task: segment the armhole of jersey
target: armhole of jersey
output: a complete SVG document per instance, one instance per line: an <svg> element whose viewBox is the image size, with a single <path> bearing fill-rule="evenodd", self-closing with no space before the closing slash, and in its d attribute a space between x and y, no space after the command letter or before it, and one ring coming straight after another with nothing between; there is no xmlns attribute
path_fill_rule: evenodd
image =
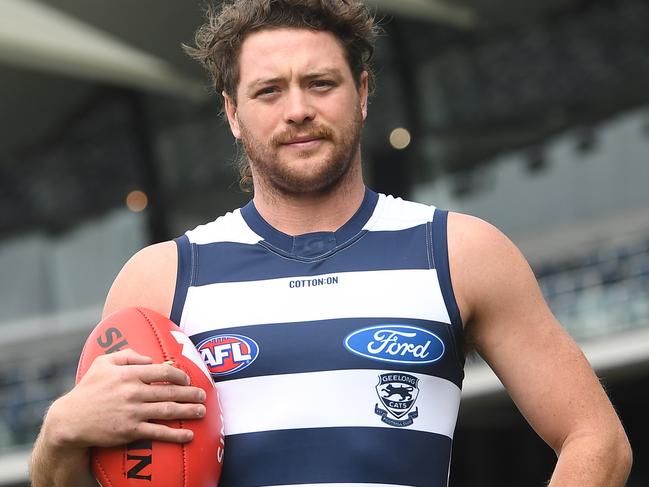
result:
<svg viewBox="0 0 649 487"><path fill-rule="evenodd" d="M192 256L191 244L187 236L184 235L175 239L178 254L176 282L172 308L170 318L174 323L180 326L183 310L189 286L191 282Z"/></svg>
<svg viewBox="0 0 649 487"><path fill-rule="evenodd" d="M451 321L452 335L455 342L456 355L459 362L463 367L465 361L463 348L464 336L463 324L453 289L452 284L448 254L447 225L448 211L435 208L432 225L433 255L439 283L443 298Z"/></svg>

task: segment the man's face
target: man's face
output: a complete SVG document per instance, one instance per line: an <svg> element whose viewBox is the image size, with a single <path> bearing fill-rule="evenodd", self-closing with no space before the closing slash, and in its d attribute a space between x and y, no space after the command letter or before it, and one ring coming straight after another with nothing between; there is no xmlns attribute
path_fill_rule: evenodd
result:
<svg viewBox="0 0 649 487"><path fill-rule="evenodd" d="M239 61L240 73L236 102L226 96L226 112L234 135L243 142L246 153L250 161L255 185L263 181L263 186L285 194L310 194L326 192L337 185L354 165L360 164L360 133L366 114L367 92L367 73L362 74L360 87L357 87L341 46L332 33L298 29L273 29L260 31L249 35L242 44Z"/></svg>

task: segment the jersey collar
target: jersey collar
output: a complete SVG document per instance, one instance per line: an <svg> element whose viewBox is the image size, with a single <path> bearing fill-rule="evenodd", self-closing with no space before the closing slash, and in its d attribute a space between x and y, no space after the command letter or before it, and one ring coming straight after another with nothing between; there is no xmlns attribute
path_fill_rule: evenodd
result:
<svg viewBox="0 0 649 487"><path fill-rule="evenodd" d="M366 187L364 197L360 206L353 216L342 226L334 232L316 232L294 236L286 234L276 229L263 219L257 210L252 200L240 210L247 225L258 235L262 237L264 242L284 254L304 258L318 258L335 250L361 233L364 227L374 212L378 199L378 194Z"/></svg>

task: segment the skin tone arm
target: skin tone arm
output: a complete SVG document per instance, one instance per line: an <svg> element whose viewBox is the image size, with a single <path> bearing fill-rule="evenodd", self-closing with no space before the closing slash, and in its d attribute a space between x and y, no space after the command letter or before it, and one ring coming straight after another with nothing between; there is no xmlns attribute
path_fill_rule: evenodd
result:
<svg viewBox="0 0 649 487"><path fill-rule="evenodd" d="M592 369L580 349L557 321L545 303L532 271L521 253L501 232L480 219L458 214L450 214L448 232L450 265L454 287L469 342L486 361L498 376L521 412L536 432L557 453L558 459L549 487L623 487L630 471L632 455L628 440L618 417Z"/></svg>
<svg viewBox="0 0 649 487"><path fill-rule="evenodd" d="M172 428L147 421L153 419L180 419L201 417L204 413L204 393L201 389L189 386L187 374L170 365L151 363L151 359L130 350L125 350L97 358L79 384L53 403L44 419L42 428L33 450L30 467L30 475L33 487L81 487L97 485L89 470L88 448L94 446L114 446L144 438L163 441L178 442L190 441L193 435L190 430ZM167 242L146 248L134 256L121 271L110 290L104 309L104 316L127 306L144 306L169 316L175 283L176 263L175 243Z"/></svg>

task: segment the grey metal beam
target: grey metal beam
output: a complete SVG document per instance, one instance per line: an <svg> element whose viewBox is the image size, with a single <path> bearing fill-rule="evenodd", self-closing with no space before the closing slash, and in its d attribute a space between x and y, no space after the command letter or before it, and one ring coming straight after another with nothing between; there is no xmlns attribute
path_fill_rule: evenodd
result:
<svg viewBox="0 0 649 487"><path fill-rule="evenodd" d="M0 63L46 72L60 74L138 89L144 91L169 93L196 99L205 97L205 90L202 82L187 77L178 72L168 63L151 54L131 46L117 38L58 10L34 0L0 0Z"/></svg>
<svg viewBox="0 0 649 487"><path fill-rule="evenodd" d="M444 24L463 29L469 29L475 27L479 21L476 12L465 6L446 0L366 0L368 4L373 5L380 11L402 17Z"/></svg>

